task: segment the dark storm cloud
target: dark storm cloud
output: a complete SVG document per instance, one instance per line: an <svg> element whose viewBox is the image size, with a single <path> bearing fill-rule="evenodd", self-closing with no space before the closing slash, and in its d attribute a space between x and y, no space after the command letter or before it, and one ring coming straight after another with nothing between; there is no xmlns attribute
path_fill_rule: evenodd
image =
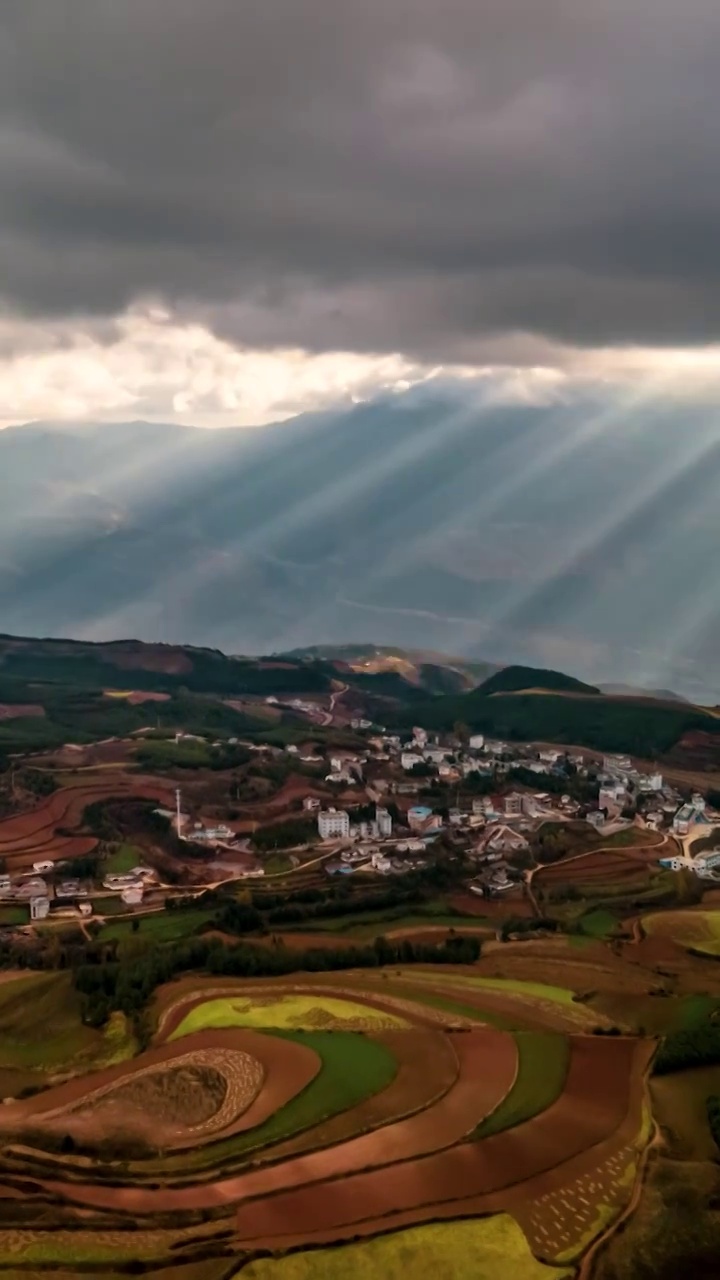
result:
<svg viewBox="0 0 720 1280"><path fill-rule="evenodd" d="M262 0L5 0L0 17L0 287L6 305L38 314L112 313L141 297L160 297L240 341L411 351L429 358L471 359L486 335L524 331L577 343L687 343L716 338L720 326L717 124L720 72L720 4L712 0L463 0L361 0Z"/></svg>

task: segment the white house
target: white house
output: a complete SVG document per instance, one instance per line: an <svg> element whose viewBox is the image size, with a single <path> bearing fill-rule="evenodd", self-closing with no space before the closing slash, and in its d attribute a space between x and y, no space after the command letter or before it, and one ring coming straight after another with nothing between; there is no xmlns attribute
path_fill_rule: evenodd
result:
<svg viewBox="0 0 720 1280"><path fill-rule="evenodd" d="M350 832L350 819L347 811L331 808L318 813L318 831L322 840L337 838L348 839Z"/></svg>
<svg viewBox="0 0 720 1280"><path fill-rule="evenodd" d="M379 838L389 838L392 834L393 823L391 815L387 809L380 806L376 806L376 824Z"/></svg>
<svg viewBox="0 0 720 1280"><path fill-rule="evenodd" d="M468 744L471 749L478 750L482 750L484 745L484 734L474 734L470 736Z"/></svg>
<svg viewBox="0 0 720 1280"><path fill-rule="evenodd" d="M599 808L614 807L618 805L622 805L626 796L626 791L624 785L620 783L614 783L610 784L605 784L599 789L598 804Z"/></svg>
<svg viewBox="0 0 720 1280"><path fill-rule="evenodd" d="M413 738L415 743L421 748L427 745L428 737L428 733L424 728L415 726L413 729Z"/></svg>
<svg viewBox="0 0 720 1280"><path fill-rule="evenodd" d="M377 871L383 873L388 873L391 869L391 860L379 852L377 852L372 855L371 862L373 868Z"/></svg>
<svg viewBox="0 0 720 1280"><path fill-rule="evenodd" d="M411 751L403 751L400 760L401 766L404 770L409 771L413 769L416 765L424 763L422 755Z"/></svg>
<svg viewBox="0 0 720 1280"><path fill-rule="evenodd" d="M30 914L31 920L44 920L48 916L50 908L50 903L47 896L33 896L30 900Z"/></svg>

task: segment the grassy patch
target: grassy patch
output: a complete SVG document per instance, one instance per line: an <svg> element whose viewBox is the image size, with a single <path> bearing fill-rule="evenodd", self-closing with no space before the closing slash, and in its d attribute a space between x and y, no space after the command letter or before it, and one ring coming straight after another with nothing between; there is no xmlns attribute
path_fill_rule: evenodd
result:
<svg viewBox="0 0 720 1280"><path fill-rule="evenodd" d="M82 1025L79 999L73 988L70 973L41 973L0 985L0 1065L20 1068L49 1069L72 1063L79 1058L92 1057L104 1047L102 1033Z"/></svg>
<svg viewBox="0 0 720 1280"><path fill-rule="evenodd" d="M521 1229L508 1214L485 1218L429 1225L370 1239L342 1247L295 1253L278 1260L264 1259L251 1263L242 1269L243 1280L336 1280L339 1275L345 1280L399 1280L411 1273L418 1280L433 1280L440 1275L445 1280L542 1280L561 1280L572 1275L572 1270L544 1265L533 1257Z"/></svg>
<svg viewBox="0 0 720 1280"><path fill-rule="evenodd" d="M113 1011L103 1031L104 1050L103 1055L104 1065L109 1066L126 1060L133 1057L138 1047L129 1020L121 1011Z"/></svg>
<svg viewBox="0 0 720 1280"><path fill-rule="evenodd" d="M676 1018L672 1029L682 1030L693 1029L704 1025L720 1008L720 998L703 995L691 995L679 998Z"/></svg>
<svg viewBox="0 0 720 1280"><path fill-rule="evenodd" d="M293 994L263 997L255 1000L238 995L208 1000L198 1005L187 1014L170 1038L177 1039L194 1032L211 1028L239 1026L264 1029L309 1030L314 1027L361 1028L387 1028L399 1029L408 1025L404 1019L363 1004L319 994L310 993L306 995Z"/></svg>
<svg viewBox="0 0 720 1280"><path fill-rule="evenodd" d="M142 854L138 847L125 843L119 845L117 849L104 861L103 868L106 874L126 874L134 868L142 863Z"/></svg>
<svg viewBox="0 0 720 1280"><path fill-rule="evenodd" d="M166 911L117 920L103 926L100 936L103 941L114 939L124 939L134 932L151 938L157 942L170 942L192 935L198 928L214 919L216 911L200 908L189 908L184 910ZM135 919L138 923L137 931L133 928Z"/></svg>
<svg viewBox="0 0 720 1280"><path fill-rule="evenodd" d="M29 908L26 906L9 905L0 907L0 925L5 926L11 926L25 924L29 923Z"/></svg>
<svg viewBox="0 0 720 1280"><path fill-rule="evenodd" d="M614 932L617 926L617 918L610 912L601 907L582 916L578 923L582 934L592 939L603 940L609 938Z"/></svg>
<svg viewBox="0 0 720 1280"><path fill-rule="evenodd" d="M34 1237L30 1233L0 1232L0 1266L6 1263L16 1263L21 1256L23 1263L48 1263L60 1266L76 1263L114 1263L122 1258L134 1260L147 1255L138 1233L127 1233L127 1239L122 1244L118 1239L104 1244L101 1234L78 1232L74 1234L55 1232L37 1233ZM152 1249L150 1256L156 1251Z"/></svg>
<svg viewBox="0 0 720 1280"><path fill-rule="evenodd" d="M560 1096L566 1082L571 1047L566 1037L550 1033L521 1032L516 1034L518 1054L518 1072L511 1090L495 1110L478 1127L473 1136L480 1138L504 1131L532 1118L546 1109Z"/></svg>
<svg viewBox="0 0 720 1280"><path fill-rule="evenodd" d="M293 864L290 856L280 853L276 853L263 857L263 867L266 875L279 875L287 873L293 869Z"/></svg>
<svg viewBox="0 0 720 1280"><path fill-rule="evenodd" d="M455 987L486 990L506 994L552 1002L564 1005L573 1005L573 992L569 989L546 984L510 978L489 978L453 973L446 975L419 969L415 974L410 975L413 981L433 982Z"/></svg>

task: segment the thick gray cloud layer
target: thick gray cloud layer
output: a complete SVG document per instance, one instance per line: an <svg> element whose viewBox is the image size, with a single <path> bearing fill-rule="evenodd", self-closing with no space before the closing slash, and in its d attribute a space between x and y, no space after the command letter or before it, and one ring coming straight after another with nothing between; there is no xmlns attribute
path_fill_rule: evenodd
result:
<svg viewBox="0 0 720 1280"><path fill-rule="evenodd" d="M714 340L720 330L720 171L717 130L720 71L720 3L712 0L433 0L261 0L5 0L0 13L0 295L7 307L33 314L111 316L138 299L156 296L241 342L409 352L426 359L473 360L488 336L523 333L587 345L623 342L684 344Z"/></svg>

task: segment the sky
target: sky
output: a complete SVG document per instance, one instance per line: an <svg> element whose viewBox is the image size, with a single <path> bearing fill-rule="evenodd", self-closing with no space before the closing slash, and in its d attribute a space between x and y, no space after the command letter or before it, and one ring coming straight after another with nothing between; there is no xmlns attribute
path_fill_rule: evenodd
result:
<svg viewBox="0 0 720 1280"><path fill-rule="evenodd" d="M577 380L623 381L639 388L715 396L718 381L720 170L717 160L717 86L720 81L720 4L710 0L363 0L355 5L322 0L2 0L0 36L0 425L39 419L110 421L143 418L210 426L253 425L415 384L444 370L471 377L490 370L512 394L532 397Z"/></svg>

